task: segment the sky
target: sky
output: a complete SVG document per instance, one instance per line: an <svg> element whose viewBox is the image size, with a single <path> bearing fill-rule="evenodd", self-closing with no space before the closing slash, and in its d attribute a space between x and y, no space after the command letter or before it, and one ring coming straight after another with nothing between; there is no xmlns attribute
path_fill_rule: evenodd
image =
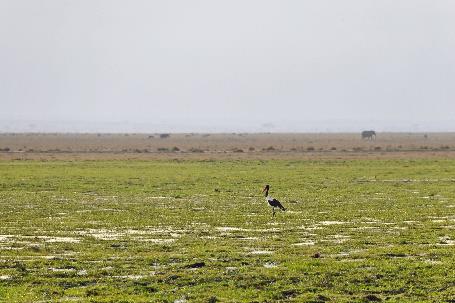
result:
<svg viewBox="0 0 455 303"><path fill-rule="evenodd" d="M0 131L30 130L45 131L155 130L196 131L355 131L363 129L394 131L455 131L455 0L347 0L341 1L315 0L143 0L122 1L114 0L0 0Z"/></svg>

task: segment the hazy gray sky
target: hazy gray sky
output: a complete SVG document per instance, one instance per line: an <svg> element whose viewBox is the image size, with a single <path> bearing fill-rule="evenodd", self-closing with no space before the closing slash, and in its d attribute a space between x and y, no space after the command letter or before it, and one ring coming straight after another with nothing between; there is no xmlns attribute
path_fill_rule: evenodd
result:
<svg viewBox="0 0 455 303"><path fill-rule="evenodd" d="M1 120L106 122L113 121L199 125L259 125L270 122L276 125L306 125L312 121L336 125L337 121L362 124L358 128L371 127L381 128L392 121L408 125L429 125L444 122L445 128L455 130L455 52L455 1L449 0L316 0L240 0L123 1L113 0L0 0L0 116Z"/></svg>

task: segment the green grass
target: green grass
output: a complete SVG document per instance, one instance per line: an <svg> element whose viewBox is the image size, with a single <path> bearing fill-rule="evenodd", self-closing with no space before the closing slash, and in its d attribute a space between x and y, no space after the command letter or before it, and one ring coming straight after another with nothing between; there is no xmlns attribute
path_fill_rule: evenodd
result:
<svg viewBox="0 0 455 303"><path fill-rule="evenodd" d="M455 199L455 160L378 160L340 161L115 161L45 162L23 161L0 162L0 302L8 302L372 302L455 302ZM280 200L289 209L273 218L261 192L266 183L271 185L271 195Z"/></svg>

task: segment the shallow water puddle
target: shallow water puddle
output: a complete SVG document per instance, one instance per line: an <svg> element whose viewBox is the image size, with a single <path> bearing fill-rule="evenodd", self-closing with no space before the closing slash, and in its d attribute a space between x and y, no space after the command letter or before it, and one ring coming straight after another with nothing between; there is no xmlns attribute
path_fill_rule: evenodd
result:
<svg viewBox="0 0 455 303"><path fill-rule="evenodd" d="M1 247L0 248L2 250L22 250L26 247L17 247L7 246L3 246Z"/></svg>
<svg viewBox="0 0 455 303"><path fill-rule="evenodd" d="M16 237L13 235L0 235L0 242L9 242L11 238Z"/></svg>
<svg viewBox="0 0 455 303"><path fill-rule="evenodd" d="M282 230L282 229L274 227L273 228L261 229L250 230L253 231L263 233L268 233L272 232L274 233L283 231Z"/></svg>
<svg viewBox="0 0 455 303"><path fill-rule="evenodd" d="M167 244L175 242L176 239L141 239L140 241L148 242L156 244Z"/></svg>
<svg viewBox="0 0 455 303"><path fill-rule="evenodd" d="M407 221L403 221L403 223L412 225L413 224L420 223L420 222L412 220L405 220Z"/></svg>
<svg viewBox="0 0 455 303"><path fill-rule="evenodd" d="M273 262L268 262L264 264L263 267L268 268L275 268L277 267L277 263Z"/></svg>
<svg viewBox="0 0 455 303"><path fill-rule="evenodd" d="M339 252L341 253L331 255L331 257L338 258L342 258L349 257L350 255L350 253L348 252Z"/></svg>
<svg viewBox="0 0 455 303"><path fill-rule="evenodd" d="M441 261L429 259L425 260L424 259L424 263L428 264L435 265L443 264L443 262Z"/></svg>
<svg viewBox="0 0 455 303"><path fill-rule="evenodd" d="M315 245L316 242L311 240L307 240L307 241L295 243L292 244L292 246L311 246Z"/></svg>
<svg viewBox="0 0 455 303"><path fill-rule="evenodd" d="M0 242L13 242L26 244L30 244L30 242L17 242L18 239L39 240L44 240L44 242L49 243L79 243L80 239L72 237L49 236L34 236L12 235L0 235Z"/></svg>
<svg viewBox="0 0 455 303"><path fill-rule="evenodd" d="M327 226L330 225L338 225L347 224L351 222L341 221L322 221L320 222L319 223L319 224Z"/></svg>
<svg viewBox="0 0 455 303"><path fill-rule="evenodd" d="M87 230L79 231L76 233L82 236L90 236L96 239L101 240L118 240L123 234L118 232L114 230L102 229L89 229Z"/></svg>
<svg viewBox="0 0 455 303"><path fill-rule="evenodd" d="M52 267L48 268L49 271L61 273L68 273L76 271L76 269L72 268L66 268L68 269L62 268L57 268Z"/></svg>
<svg viewBox="0 0 455 303"><path fill-rule="evenodd" d="M112 276L113 278L122 279L137 280L147 277L146 275L122 275L120 276Z"/></svg>
<svg viewBox="0 0 455 303"><path fill-rule="evenodd" d="M339 244L341 244L349 240L351 236L341 235L335 234L337 235L331 235L326 238L327 239L320 240L324 242L329 242Z"/></svg>
<svg viewBox="0 0 455 303"><path fill-rule="evenodd" d="M204 239L212 240L219 239L222 237L212 236L202 236L199 238Z"/></svg>
<svg viewBox="0 0 455 303"><path fill-rule="evenodd" d="M266 224L269 225L276 226L279 225L283 225L286 223L282 222L270 222Z"/></svg>
<svg viewBox="0 0 455 303"><path fill-rule="evenodd" d="M80 241L81 240L76 238L70 237L50 237L45 236L41 237L37 237L40 238L45 239L45 242L50 243L79 243Z"/></svg>
<svg viewBox="0 0 455 303"><path fill-rule="evenodd" d="M223 232L238 231L252 231L250 230L241 228L233 227L217 227L216 230L219 231Z"/></svg>
<svg viewBox="0 0 455 303"><path fill-rule="evenodd" d="M254 251L250 251L249 254L256 255L268 255L273 254L273 251L261 250L252 250Z"/></svg>
<svg viewBox="0 0 455 303"><path fill-rule="evenodd" d="M227 272L231 271L235 271L239 268L235 267L225 267L226 271L229 271Z"/></svg>
<svg viewBox="0 0 455 303"><path fill-rule="evenodd" d="M286 213L289 214L302 214L303 212L302 211L298 211L286 210Z"/></svg>
<svg viewBox="0 0 455 303"><path fill-rule="evenodd" d="M438 245L451 246L455 245L455 240L452 240L449 236L439 237L440 243L436 244Z"/></svg>
<svg viewBox="0 0 455 303"><path fill-rule="evenodd" d="M175 239L181 237L181 234L187 232L187 230L175 230L170 228L166 229L156 228L148 228L144 229L127 229L123 230L107 229L92 229L82 230L75 232L79 235L84 236L89 236L99 240L118 240L124 237L131 237L130 240L144 241L153 242L158 244L163 243L169 243L175 241ZM148 238L144 236L151 235L155 236L158 234L164 236L172 237L170 238Z"/></svg>
<svg viewBox="0 0 455 303"><path fill-rule="evenodd" d="M237 238L238 240L249 241L255 241L261 239L257 237L240 237L242 238Z"/></svg>

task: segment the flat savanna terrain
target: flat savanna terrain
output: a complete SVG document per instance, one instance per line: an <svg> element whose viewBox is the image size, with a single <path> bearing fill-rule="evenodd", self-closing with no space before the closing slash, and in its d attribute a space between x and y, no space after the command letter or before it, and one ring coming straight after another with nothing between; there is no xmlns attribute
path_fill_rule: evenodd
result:
<svg viewBox="0 0 455 303"><path fill-rule="evenodd" d="M408 158L451 157L455 156L455 133L378 133L376 140L362 140L358 133L336 134L195 134L38 134L34 133L24 134L5 134L0 134L0 159L184 159L290 159L357 158Z"/></svg>
<svg viewBox="0 0 455 303"><path fill-rule="evenodd" d="M455 302L455 134L430 134L426 138L421 134L378 134L377 141L362 141L357 134L229 134L222 135L172 134L168 137L157 135L115 135L1 134L0 142L0 302L167 302L171 303L204 302ZM265 184L271 184L271 195L280 200L287 209L274 217L261 191Z"/></svg>

